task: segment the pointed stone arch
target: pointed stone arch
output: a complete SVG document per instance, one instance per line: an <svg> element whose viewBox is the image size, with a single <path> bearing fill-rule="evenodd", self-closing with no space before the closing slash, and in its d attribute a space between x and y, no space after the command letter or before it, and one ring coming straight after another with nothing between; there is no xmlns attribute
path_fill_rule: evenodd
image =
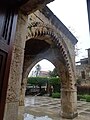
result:
<svg viewBox="0 0 90 120"><path fill-rule="evenodd" d="M28 35L26 37L27 41L28 40L32 38L42 39L46 37L47 38L49 37L52 42L54 42L54 43L59 49L63 56L64 60L65 60L67 69L68 69L69 77L70 81L69 79L70 84L72 84L72 82L75 82L71 80L73 79L74 81L75 77L75 74L73 61L70 54L68 47L64 41L64 39L61 34L56 31L55 30L55 29L50 26L50 25L38 22L33 22L31 26L29 24L28 29L29 27ZM73 85L71 89L73 89L74 86Z"/></svg>
<svg viewBox="0 0 90 120"><path fill-rule="evenodd" d="M33 56L33 57L28 54L28 55L25 53L24 61L23 72L22 86L25 86L21 88L23 89L24 87L24 95L25 93L25 88L27 79L26 79L31 69L35 64L36 63L41 60L45 58L47 59L55 65L60 73L60 76L62 76L62 88L61 93L62 91L61 100L61 105L62 103L61 110L61 116L67 118L73 118L78 115L77 114L76 92L75 79L75 65L73 57L72 57L70 52L69 47L66 43L62 34L57 32L54 27L52 29L50 25L43 24L45 23L35 22L37 23L34 23L30 26L28 26L29 30L28 31L28 35L26 37L26 44L25 51L27 47L29 41L43 41L51 45L51 46L48 50ZM51 58L53 59L51 60L48 55L52 56L54 56L55 59ZM53 50L55 54L54 55L52 54L52 50ZM55 57L57 53L58 57ZM61 65L62 69L59 68ZM74 51L74 50L75 49L71 50ZM67 97L66 98L66 99L63 98ZM53 45L54 43L54 47ZM54 64L53 62L54 60ZM58 62L58 66L57 64ZM73 44L72 45L73 47ZM74 57L74 54L73 55Z"/></svg>

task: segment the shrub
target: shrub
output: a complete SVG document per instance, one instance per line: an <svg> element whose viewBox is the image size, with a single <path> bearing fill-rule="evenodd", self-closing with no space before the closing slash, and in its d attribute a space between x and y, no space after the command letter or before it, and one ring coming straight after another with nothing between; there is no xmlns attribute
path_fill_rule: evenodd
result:
<svg viewBox="0 0 90 120"><path fill-rule="evenodd" d="M52 87L53 85L53 92L55 93L60 92L61 86L61 81L59 77L52 77L50 78L49 79L49 83Z"/></svg>
<svg viewBox="0 0 90 120"><path fill-rule="evenodd" d="M90 102L90 95L77 95L77 100L85 99L87 101L85 102Z"/></svg>
<svg viewBox="0 0 90 120"><path fill-rule="evenodd" d="M59 77L53 77L49 78L49 83L52 85L60 85L61 83L61 81Z"/></svg>
<svg viewBox="0 0 90 120"><path fill-rule="evenodd" d="M60 93L56 92L57 93L52 93L52 98L60 98Z"/></svg>
<svg viewBox="0 0 90 120"><path fill-rule="evenodd" d="M90 102L90 95L87 95L86 100L86 102Z"/></svg>
<svg viewBox="0 0 90 120"><path fill-rule="evenodd" d="M77 100L79 100L83 98L83 95L77 95Z"/></svg>
<svg viewBox="0 0 90 120"><path fill-rule="evenodd" d="M85 100L86 102L86 96L88 95L77 95L77 100Z"/></svg>
<svg viewBox="0 0 90 120"><path fill-rule="evenodd" d="M46 84L48 80L48 78L44 77L29 77L27 81L28 84L33 85L41 85L41 86Z"/></svg>

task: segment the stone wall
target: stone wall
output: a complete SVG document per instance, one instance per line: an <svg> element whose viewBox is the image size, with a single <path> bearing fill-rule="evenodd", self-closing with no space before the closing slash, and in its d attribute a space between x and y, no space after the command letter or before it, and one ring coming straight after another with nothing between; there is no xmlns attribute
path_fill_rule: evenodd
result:
<svg viewBox="0 0 90 120"><path fill-rule="evenodd" d="M23 65L24 53L25 43L27 28L27 18L28 18L26 14L26 16L24 15L20 12L18 16L17 26L16 30L16 34L15 41L13 47L12 59L10 69L9 80L7 94L6 102L5 111L4 120L17 120L18 116L18 109L19 101L20 93L21 83L22 77Z"/></svg>
<svg viewBox="0 0 90 120"><path fill-rule="evenodd" d="M64 25L59 21L57 19L53 14L54 13L50 13L50 18L48 13L51 11L46 8L45 14L42 10L36 12L29 15L28 20L28 33L26 37L26 43L27 43L25 49L26 51L31 47L30 44L31 41L38 41L39 39L39 43L41 41L47 42L50 46L45 52L40 52L36 54L31 54L30 56L30 53L26 52L24 62L23 79L22 83L27 83L24 81L27 76L29 73L33 65L46 57L48 61L49 59L56 67L62 80L61 99L61 116L65 117L66 118L73 118L77 116L77 97L76 88L75 83L76 85L75 72L75 57L74 46L77 41ZM33 49L35 50L36 49L33 45ZM38 43L36 47L38 47L39 44ZM59 27L57 27L57 22L58 24ZM28 46L28 49L26 49L27 48ZM65 29L65 33L64 31ZM56 53L55 51L56 49ZM55 54L52 54L53 53Z"/></svg>
<svg viewBox="0 0 90 120"><path fill-rule="evenodd" d="M38 9L37 11L29 15L29 17L28 17L28 22L30 27L31 26L31 27L34 26L35 23L37 25L39 22L40 24L45 25L51 28L51 29L53 29L53 31L55 31L55 33L57 33L58 36L61 42L62 41L63 44L64 44L65 52L68 54L70 61L70 63L73 69L72 71L75 71L75 51L74 50L75 49L74 46L77 41L74 37L67 37L71 35L71 33L67 33L67 34L70 34L70 35L67 36L64 32L64 30L62 31L62 29L65 29L66 31L70 31L66 27L63 28L62 26L64 26L64 25L61 25L62 28L59 27L57 27L57 24L58 24L58 26L59 26L59 24L63 24L60 22L58 23L59 20L56 19L54 20L54 18L56 18L56 16L55 17L53 13L51 13L52 15L49 18L46 16L46 13L51 12L47 10L46 13L43 13L42 10L39 11ZM26 38L29 39L29 37ZM52 23L52 21L54 22ZM46 9L46 8L45 8ZM28 36L28 35L27 35ZM73 36L73 35L72 35ZM74 73L73 73L74 74Z"/></svg>
<svg viewBox="0 0 90 120"><path fill-rule="evenodd" d="M58 70L59 73L62 77L62 101L61 114L63 117L70 118L75 118L73 117L77 116L76 97L76 89L75 82L76 84L75 73L75 59L74 44L76 43L76 39L74 37L74 43L72 37L70 39L69 35L67 37L66 33L56 26L55 24L57 24L57 21L53 21L56 23L52 23L53 18L55 18L55 17L52 13L52 17L51 15L50 19L41 11L35 11L37 12L30 14L28 17L26 14L26 16L20 12L18 18L17 28L16 32L16 36L14 45L13 49L12 60L10 70L9 81L7 93L7 97L5 113L4 120L17 120L18 114L18 106L21 105L25 106L24 105L25 89L27 80L27 76L35 63L36 63L40 60L46 57L49 60L55 65ZM25 46L25 42L29 41L33 41L31 40L41 40L48 43L50 46L50 48L46 51L40 54L40 53L35 56L30 56L30 54L25 54L25 51L27 46ZM68 31L66 28L64 29L68 32ZM27 24L28 21L28 26ZM73 36L69 33L70 35ZM27 31L28 29L28 33Z"/></svg>
<svg viewBox="0 0 90 120"><path fill-rule="evenodd" d="M90 85L90 65L86 64L82 65L76 65L76 79L80 80L81 81L81 85ZM85 73L85 78L82 78L82 73L80 72L84 71Z"/></svg>

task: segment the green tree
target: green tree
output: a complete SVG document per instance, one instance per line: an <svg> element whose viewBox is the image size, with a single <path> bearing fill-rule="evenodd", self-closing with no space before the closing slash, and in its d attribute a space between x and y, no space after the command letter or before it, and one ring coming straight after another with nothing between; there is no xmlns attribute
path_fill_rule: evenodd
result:
<svg viewBox="0 0 90 120"><path fill-rule="evenodd" d="M49 83L52 87L53 85L53 92L60 92L61 85L61 81L59 77L53 77L49 78Z"/></svg>
<svg viewBox="0 0 90 120"><path fill-rule="evenodd" d="M28 84L34 86L39 86L40 90L41 93L41 86L45 86L47 83L47 88L46 89L47 93L50 93L50 90L52 93L51 86L53 86L53 92L60 92L61 81L59 77L48 77L50 78L44 77L29 77L27 83Z"/></svg>
<svg viewBox="0 0 90 120"><path fill-rule="evenodd" d="M57 77L58 75L56 68L54 68L53 71L49 71L49 76L52 77Z"/></svg>
<svg viewBox="0 0 90 120"><path fill-rule="evenodd" d="M48 80L48 78L40 77L29 77L27 83L31 85L34 85L37 86L35 85L39 86L41 92L41 86L47 85L46 84Z"/></svg>
<svg viewBox="0 0 90 120"><path fill-rule="evenodd" d="M35 66L36 70L35 71L36 77L39 76L41 69L41 68L40 64L38 64Z"/></svg>

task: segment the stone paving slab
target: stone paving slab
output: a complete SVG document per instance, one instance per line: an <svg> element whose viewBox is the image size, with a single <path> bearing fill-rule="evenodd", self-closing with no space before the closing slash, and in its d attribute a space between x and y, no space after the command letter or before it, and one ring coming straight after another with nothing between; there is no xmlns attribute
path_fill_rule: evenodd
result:
<svg viewBox="0 0 90 120"><path fill-rule="evenodd" d="M47 115L48 116L54 120L68 120L68 119L64 119L60 117L60 112L61 106L60 102L61 103L60 99L55 99L48 97L41 97L39 96L35 97L27 96L25 99L25 113L31 114L35 116L43 116ZM77 103L78 113L79 113L78 117L74 118L73 120L90 120L90 103L88 102L82 101L78 101ZM71 120L73 119L70 119Z"/></svg>

